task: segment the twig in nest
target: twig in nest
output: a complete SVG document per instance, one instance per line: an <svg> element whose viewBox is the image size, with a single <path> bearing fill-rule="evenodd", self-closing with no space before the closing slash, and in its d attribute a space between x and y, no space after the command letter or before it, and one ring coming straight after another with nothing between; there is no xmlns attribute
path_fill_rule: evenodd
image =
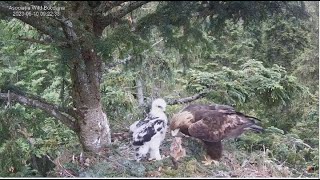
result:
<svg viewBox="0 0 320 180"><path fill-rule="evenodd" d="M64 166L62 166L59 160L59 158L57 158L57 162L58 164L64 171L65 172L71 177L76 177L69 172L69 171L64 168Z"/></svg>
<svg viewBox="0 0 320 180"><path fill-rule="evenodd" d="M178 168L178 164L177 160L173 157L171 155L171 159L173 164L174 169L177 170Z"/></svg>
<svg viewBox="0 0 320 180"><path fill-rule="evenodd" d="M11 103L10 90L8 90L8 96L7 94L8 98L7 105L6 104L5 109L12 107L11 106L11 104L9 103Z"/></svg>

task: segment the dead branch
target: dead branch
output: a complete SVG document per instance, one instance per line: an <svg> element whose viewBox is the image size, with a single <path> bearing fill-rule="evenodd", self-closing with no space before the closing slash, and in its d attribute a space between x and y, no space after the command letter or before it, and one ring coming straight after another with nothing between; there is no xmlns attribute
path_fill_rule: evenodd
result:
<svg viewBox="0 0 320 180"><path fill-rule="evenodd" d="M179 99L173 99L166 101L168 102L167 104L169 105L182 104L194 101L201 98L205 97L205 95L206 95L210 92L206 91L202 91L204 92L201 92L192 96Z"/></svg>
<svg viewBox="0 0 320 180"><path fill-rule="evenodd" d="M61 112L57 106L56 105L45 102L43 100L37 99L23 95L16 94L16 93L9 92L7 93L0 93L0 99L7 100L8 100L8 97L10 97L10 100L13 101L18 102L27 106L28 106L41 109L42 110L59 120L64 124L68 126L71 129L75 131L77 131L76 121L72 118L70 118L70 116L64 114L64 112Z"/></svg>
<svg viewBox="0 0 320 180"><path fill-rule="evenodd" d="M31 38L23 37L19 37L18 40L28 41L29 42L41 44L46 45L50 45L50 43L48 42L35 39Z"/></svg>
<svg viewBox="0 0 320 180"><path fill-rule="evenodd" d="M106 64L105 71L109 72L108 71L111 69L119 65L125 64L131 60L132 60L132 56L130 55L126 58L121 60L117 60L117 62L108 64L107 66ZM145 50L141 53L138 55L142 55L149 51L155 46L164 40L163 39L162 37L161 39L156 42L150 46L151 47Z"/></svg>

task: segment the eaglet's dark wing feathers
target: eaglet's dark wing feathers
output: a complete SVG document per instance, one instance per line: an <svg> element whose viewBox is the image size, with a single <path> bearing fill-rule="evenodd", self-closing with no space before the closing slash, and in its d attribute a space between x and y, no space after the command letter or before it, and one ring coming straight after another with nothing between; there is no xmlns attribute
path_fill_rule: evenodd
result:
<svg viewBox="0 0 320 180"><path fill-rule="evenodd" d="M137 128L133 133L133 145L138 146L140 146L147 142L149 142L153 136L159 133L163 132L166 126L166 122L158 117L154 117L148 116L146 119L142 120L140 120L136 126L137 126Z"/></svg>

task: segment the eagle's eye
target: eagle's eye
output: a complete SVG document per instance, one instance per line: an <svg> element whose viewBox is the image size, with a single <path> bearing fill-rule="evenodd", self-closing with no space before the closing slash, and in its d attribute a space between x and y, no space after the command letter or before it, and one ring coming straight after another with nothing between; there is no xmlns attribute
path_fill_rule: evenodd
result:
<svg viewBox="0 0 320 180"><path fill-rule="evenodd" d="M157 106L159 108L163 108L161 106Z"/></svg>

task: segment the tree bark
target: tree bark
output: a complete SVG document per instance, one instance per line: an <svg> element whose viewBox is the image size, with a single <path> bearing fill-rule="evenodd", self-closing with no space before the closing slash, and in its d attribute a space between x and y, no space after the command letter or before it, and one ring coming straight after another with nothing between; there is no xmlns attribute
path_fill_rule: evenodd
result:
<svg viewBox="0 0 320 180"><path fill-rule="evenodd" d="M77 117L80 129L79 136L80 141L85 151L98 152L100 151L100 149L111 144L111 134L107 116L103 111L101 100L100 86L101 60L97 55L93 49L86 49L82 48L81 53L79 58L73 60L73 65L70 70L71 71L72 89L72 95L74 102L74 106L77 113Z"/></svg>

